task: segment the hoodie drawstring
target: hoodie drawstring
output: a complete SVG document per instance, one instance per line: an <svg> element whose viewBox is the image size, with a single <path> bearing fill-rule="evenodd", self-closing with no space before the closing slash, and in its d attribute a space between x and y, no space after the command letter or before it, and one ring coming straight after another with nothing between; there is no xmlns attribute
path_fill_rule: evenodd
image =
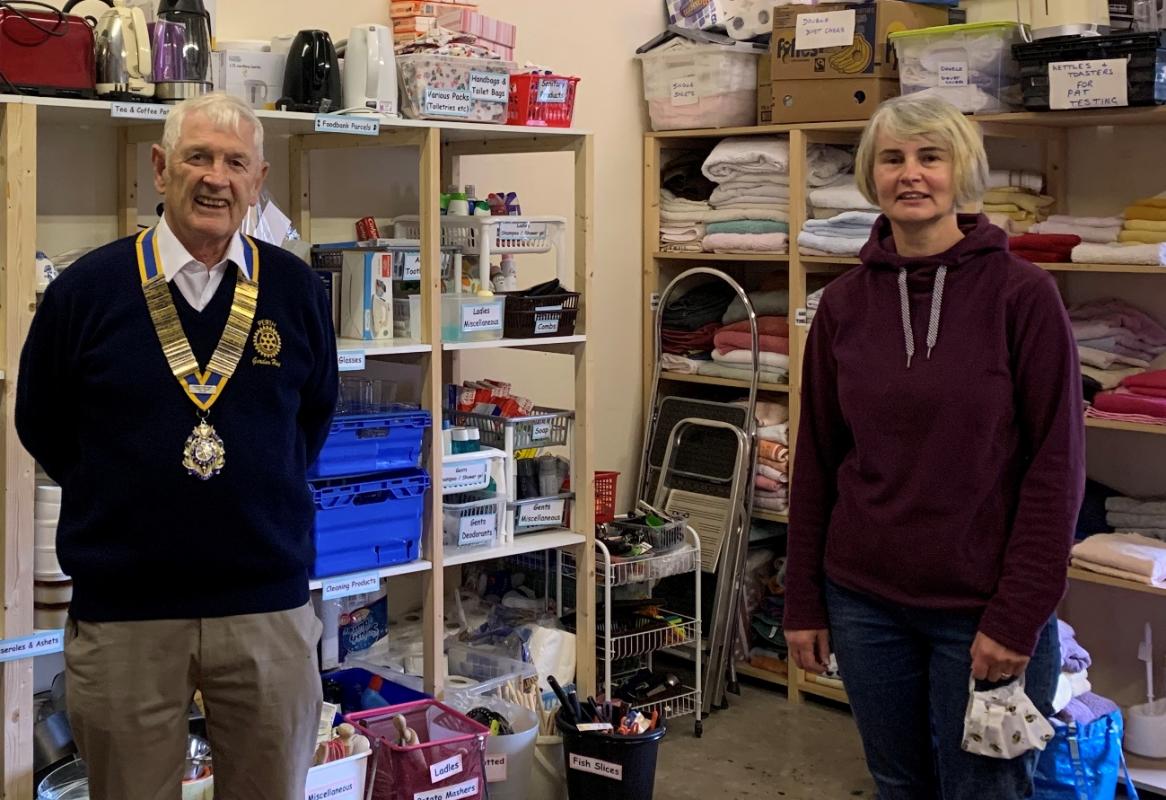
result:
<svg viewBox="0 0 1166 800"><path fill-rule="evenodd" d="M933 282L932 298L926 343L928 360L937 342L941 312L944 286L947 272L947 266L939 266ZM900 268L898 278L900 296L901 316L904 338L907 368L910 368L915 349L914 337L910 313L909 296L907 286L907 269Z"/></svg>

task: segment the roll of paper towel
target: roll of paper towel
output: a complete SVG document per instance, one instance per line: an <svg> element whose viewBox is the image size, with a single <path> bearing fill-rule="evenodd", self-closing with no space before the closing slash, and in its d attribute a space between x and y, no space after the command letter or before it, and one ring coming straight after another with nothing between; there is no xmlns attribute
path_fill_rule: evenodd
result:
<svg viewBox="0 0 1166 800"><path fill-rule="evenodd" d="M816 0L727 0L726 7L731 15L726 24L726 30L731 37L737 40L745 40L771 33L773 28L773 9L780 6L791 5L812 5Z"/></svg>

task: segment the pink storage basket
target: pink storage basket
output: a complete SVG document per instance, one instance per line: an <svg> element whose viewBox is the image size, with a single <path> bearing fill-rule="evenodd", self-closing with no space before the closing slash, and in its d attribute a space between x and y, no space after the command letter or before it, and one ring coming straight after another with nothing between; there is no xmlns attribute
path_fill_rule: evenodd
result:
<svg viewBox="0 0 1166 800"><path fill-rule="evenodd" d="M418 797L448 800L480 800L485 797L484 752L489 729L436 700L425 700L350 714L344 718L372 740L375 755L371 800L414 800ZM416 731L422 744L404 747L393 744L398 733L391 718L403 714L409 727Z"/></svg>

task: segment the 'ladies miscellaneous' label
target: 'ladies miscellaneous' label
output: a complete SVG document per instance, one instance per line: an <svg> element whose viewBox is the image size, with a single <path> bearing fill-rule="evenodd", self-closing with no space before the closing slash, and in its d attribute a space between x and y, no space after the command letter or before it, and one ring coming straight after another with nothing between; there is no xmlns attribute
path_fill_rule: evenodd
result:
<svg viewBox="0 0 1166 800"><path fill-rule="evenodd" d="M462 307L461 333L473 333L485 331L497 331L503 329L502 303L490 303L466 305Z"/></svg>

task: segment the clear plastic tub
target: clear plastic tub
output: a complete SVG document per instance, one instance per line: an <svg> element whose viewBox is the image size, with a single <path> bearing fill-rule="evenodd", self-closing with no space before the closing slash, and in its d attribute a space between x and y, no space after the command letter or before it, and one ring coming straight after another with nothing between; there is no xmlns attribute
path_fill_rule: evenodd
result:
<svg viewBox="0 0 1166 800"><path fill-rule="evenodd" d="M509 76L516 66L513 62L491 59L449 56L430 53L415 53L396 57L404 116L415 119L434 119L486 123L505 124L508 116Z"/></svg>
<svg viewBox="0 0 1166 800"><path fill-rule="evenodd" d="M662 130L750 126L756 123L757 67L761 52L717 45L701 45L675 39L667 45L637 56L642 62L644 93L653 130Z"/></svg>
<svg viewBox="0 0 1166 800"><path fill-rule="evenodd" d="M462 342L491 341L503 338L505 297L500 295L488 297L480 297L470 294L443 294L442 299L442 342Z"/></svg>
<svg viewBox="0 0 1166 800"><path fill-rule="evenodd" d="M571 503L574 497L574 493L565 493L560 495L520 500L509 504L510 511L513 515L513 532L518 535L544 530L569 527Z"/></svg>
<svg viewBox="0 0 1166 800"><path fill-rule="evenodd" d="M1025 41L1025 26L1012 22L986 22L893 32L889 35L899 60L900 89L902 94L925 93L941 97L966 113L995 113L1008 111L1021 106L1022 96L1019 66L1012 54L1012 45Z"/></svg>
<svg viewBox="0 0 1166 800"><path fill-rule="evenodd" d="M502 500L496 493L478 491L448 496L443 503L443 542L447 552L475 548L491 547L497 544L501 525L501 508Z"/></svg>

